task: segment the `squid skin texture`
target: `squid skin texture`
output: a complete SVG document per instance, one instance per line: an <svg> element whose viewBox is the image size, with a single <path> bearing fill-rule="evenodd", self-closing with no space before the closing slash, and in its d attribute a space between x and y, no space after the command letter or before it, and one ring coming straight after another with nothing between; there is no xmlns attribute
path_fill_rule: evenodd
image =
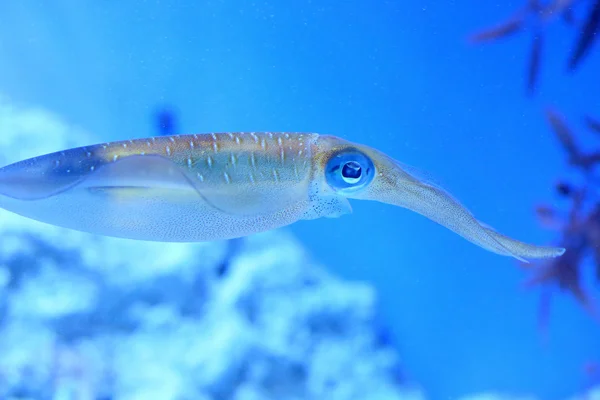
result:
<svg viewBox="0 0 600 400"><path fill-rule="evenodd" d="M348 199L371 200L394 205L414 211L451 230L484 249L521 260L556 257L565 253L563 248L528 244L506 236L481 223L463 206L441 188L418 178L400 163L378 150L333 136L312 133L270 132L239 132L168 136L114 142L76 148L24 160L0 169L0 208L46 223L95 234L141 240L177 242L209 241L236 238L289 225L299 220L341 216L352 211Z"/></svg>

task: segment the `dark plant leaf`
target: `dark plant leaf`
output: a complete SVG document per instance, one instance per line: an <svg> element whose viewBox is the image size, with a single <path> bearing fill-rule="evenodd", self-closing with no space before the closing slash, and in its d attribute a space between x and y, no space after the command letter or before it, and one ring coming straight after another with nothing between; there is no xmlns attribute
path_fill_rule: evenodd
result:
<svg viewBox="0 0 600 400"><path fill-rule="evenodd" d="M478 43L487 41L491 41L506 37L512 35L521 30L522 26L523 20L522 18L515 18L492 28L481 31L480 32L470 36L469 41L473 43Z"/></svg>
<svg viewBox="0 0 600 400"><path fill-rule="evenodd" d="M587 127L591 130L598 134L600 134L600 120L597 120L589 116L585 116L584 120Z"/></svg>
<svg viewBox="0 0 600 400"><path fill-rule="evenodd" d="M534 94L537 84L539 77L543 39L541 32L537 32L534 34L531 52L529 60L528 74L527 87L528 92L530 95Z"/></svg>
<svg viewBox="0 0 600 400"><path fill-rule="evenodd" d="M576 162L580 157L580 153L574 139L574 135L570 128L566 124L562 116L561 116L555 111L547 108L546 112L546 116L553 130L562 146L567 153L571 162Z"/></svg>
<svg viewBox="0 0 600 400"><path fill-rule="evenodd" d="M556 209L546 205L538 205L535 209L536 215L539 222L544 228L549 229L556 231L560 231L564 226L566 222L566 218L562 215L558 213Z"/></svg>
<svg viewBox="0 0 600 400"><path fill-rule="evenodd" d="M575 70L589 51L592 45L600 32L599 33L600 23L600 0L596 0L593 5L582 27L574 52L573 52L569 62L569 70Z"/></svg>

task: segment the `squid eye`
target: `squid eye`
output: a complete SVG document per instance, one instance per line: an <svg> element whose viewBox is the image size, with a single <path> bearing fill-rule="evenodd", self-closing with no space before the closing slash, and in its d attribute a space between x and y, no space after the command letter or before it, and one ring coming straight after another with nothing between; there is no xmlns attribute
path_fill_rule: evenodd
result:
<svg viewBox="0 0 600 400"><path fill-rule="evenodd" d="M341 175L345 182L350 184L354 184L360 181L361 173L362 173L360 164L354 161L349 161L343 165Z"/></svg>
<svg viewBox="0 0 600 400"><path fill-rule="evenodd" d="M326 164L326 179L328 184L336 191L349 193L360 189L370 183L374 177L375 169L372 160L364 154L356 150L345 150L333 155Z"/></svg>

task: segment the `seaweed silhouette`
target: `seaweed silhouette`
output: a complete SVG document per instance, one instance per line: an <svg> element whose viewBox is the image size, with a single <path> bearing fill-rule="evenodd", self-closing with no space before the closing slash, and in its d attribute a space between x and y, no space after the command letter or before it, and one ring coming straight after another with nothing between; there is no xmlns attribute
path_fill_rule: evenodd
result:
<svg viewBox="0 0 600 400"><path fill-rule="evenodd" d="M470 43L481 43L497 41L528 30L532 37L531 48L528 59L526 79L526 90L529 95L533 95L538 87L544 44L544 31L550 24L561 21L570 27L577 30L577 38L571 54L568 60L567 71L573 71L580 66L582 62L588 55L600 33L600 0L594 0L587 11L586 16L579 21L575 16L575 8L584 6L585 0L555 0L544 2L537 0L528 0L525 5L504 21L490 28L485 29L474 34L469 37Z"/></svg>
<svg viewBox="0 0 600 400"><path fill-rule="evenodd" d="M566 155L568 164L582 175L582 183L577 186L567 181L559 181L556 186L557 195L567 200L568 205L567 210L562 211L547 205L539 205L536 209L537 216L544 226L560 234L559 244L567 249L562 257L538 263L522 264L522 267L532 271L533 275L526 283L527 286L557 284L560 290L568 292L587 310L594 319L600 321L600 313L592 298L584 289L581 282L584 268L589 264L585 262L592 258L595 281L600 282L600 199L598 192L600 181L594 172L595 167L600 165L600 151L584 152L576 140L574 132L560 113L553 109L547 108L545 117ZM539 315L541 328L545 330L549 314L551 291L546 290L542 298ZM584 119L585 124L592 133L599 134L597 121L586 115Z"/></svg>
<svg viewBox="0 0 600 400"><path fill-rule="evenodd" d="M595 275L595 281L600 283L600 178L595 173L596 166L600 166L600 149L591 152L583 151L566 119L556 109L546 108L545 117L551 129L565 153L569 167L580 174L583 182L576 185L568 181L561 181L556 184L556 193L567 205L563 211L543 204L536 207L537 217L545 227L557 233L559 245L566 248L565 254L559 258L520 265L533 275L526 281L526 287L541 286L545 288L540 302L539 315L540 327L545 331L548 321L554 285L562 292L566 292L573 296L593 318L600 321L600 311L590 295L582 286L583 271L588 265L591 257ZM572 72L579 68L590 53L600 33L600 0L527 0L525 4L499 24L479 31L469 37L469 41L476 44L494 42L521 34L531 34L531 44L525 77L527 95L534 95L539 85L544 50L547 46L545 42L546 33L550 25L562 23L575 31L575 41L566 63L566 72ZM600 119L584 114L582 122L589 132L600 136Z"/></svg>

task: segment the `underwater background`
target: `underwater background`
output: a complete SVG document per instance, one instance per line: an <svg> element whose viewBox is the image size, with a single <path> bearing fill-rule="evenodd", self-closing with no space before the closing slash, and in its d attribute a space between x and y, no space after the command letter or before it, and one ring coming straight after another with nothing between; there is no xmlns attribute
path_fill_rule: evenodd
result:
<svg viewBox="0 0 600 400"><path fill-rule="evenodd" d="M177 245L102 238L54 228L4 212L0 216L0 255L2 270L0 350L0 394L2 398L105 399L454 399L472 397L557 399L598 396L600 352L600 321L568 291L560 291L553 279L530 288L523 285L532 272L512 259L484 251L420 215L379 203L354 201L352 215L299 222L278 232L260 234L241 241ZM81 145L164 134L251 131L301 131L335 135L376 148L431 175L480 218L499 230L526 242L560 245L566 231L548 229L540 221L540 204L569 211L571 187L587 185L562 138L553 109L572 125L580 145L592 151L600 142L591 117L600 118L600 51L593 45L577 69L566 68L583 26L600 7L595 1L549 1L570 14L542 22L528 14L524 31L484 44L469 41L470 35L506 20L526 2L422 1L204 1L23 0L0 2L0 152L1 164ZM592 258L566 266L578 272L591 304L598 304L599 271ZM536 70L535 91L527 91L526 80ZM539 67L531 67L530 57L540 51ZM548 289L554 294L548 307Z"/></svg>

